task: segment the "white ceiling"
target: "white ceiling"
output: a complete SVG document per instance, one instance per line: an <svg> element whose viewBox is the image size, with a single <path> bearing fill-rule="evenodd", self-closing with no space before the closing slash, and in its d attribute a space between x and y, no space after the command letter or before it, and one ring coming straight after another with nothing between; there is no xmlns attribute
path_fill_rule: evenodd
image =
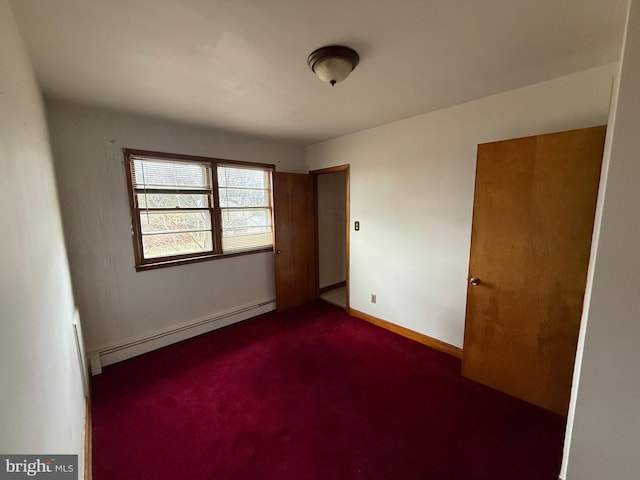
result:
<svg viewBox="0 0 640 480"><path fill-rule="evenodd" d="M619 60L627 0L45 0L11 0L11 4L42 87L47 96L210 127L308 144ZM332 88L315 77L305 63L311 50L329 44L344 44L359 51L361 63L346 81Z"/></svg>

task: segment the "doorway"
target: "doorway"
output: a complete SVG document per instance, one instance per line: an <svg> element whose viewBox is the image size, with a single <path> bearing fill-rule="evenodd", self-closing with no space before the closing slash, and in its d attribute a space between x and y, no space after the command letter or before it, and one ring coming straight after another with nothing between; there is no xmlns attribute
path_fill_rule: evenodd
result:
<svg viewBox="0 0 640 480"><path fill-rule="evenodd" d="M314 208L316 243L315 241L317 287L317 294L320 299L340 307L348 311L349 303L349 165L344 165L320 170L311 171L313 179L315 203Z"/></svg>

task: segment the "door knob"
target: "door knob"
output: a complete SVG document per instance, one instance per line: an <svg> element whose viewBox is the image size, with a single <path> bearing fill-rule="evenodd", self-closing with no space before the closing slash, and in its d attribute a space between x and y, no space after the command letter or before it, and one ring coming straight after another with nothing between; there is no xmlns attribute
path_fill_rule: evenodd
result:
<svg viewBox="0 0 640 480"><path fill-rule="evenodd" d="M480 284L480 279L478 278L473 277L471 278L470 278L469 282L472 286L476 286Z"/></svg>
<svg viewBox="0 0 640 480"><path fill-rule="evenodd" d="M277 251L276 249L276 254L278 254L278 255L282 253L282 252L279 248Z"/></svg>

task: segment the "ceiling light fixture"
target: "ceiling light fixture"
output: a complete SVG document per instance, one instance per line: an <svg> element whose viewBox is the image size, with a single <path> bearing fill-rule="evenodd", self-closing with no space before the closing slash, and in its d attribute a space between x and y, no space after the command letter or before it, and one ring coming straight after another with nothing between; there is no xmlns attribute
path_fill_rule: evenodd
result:
<svg viewBox="0 0 640 480"><path fill-rule="evenodd" d="M323 47L313 51L309 56L307 60L308 65L318 78L333 85L344 80L359 63L359 55L353 49L342 46L333 45Z"/></svg>

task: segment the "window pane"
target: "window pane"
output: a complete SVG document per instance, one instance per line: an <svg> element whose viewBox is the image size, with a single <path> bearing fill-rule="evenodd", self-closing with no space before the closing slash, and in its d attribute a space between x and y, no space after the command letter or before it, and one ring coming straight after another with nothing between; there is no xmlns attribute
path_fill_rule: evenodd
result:
<svg viewBox="0 0 640 480"><path fill-rule="evenodd" d="M222 208L229 207L268 207L270 204L269 191L262 189L250 189L228 188L220 188L219 192L220 198L220 205Z"/></svg>
<svg viewBox="0 0 640 480"><path fill-rule="evenodd" d="M269 180L269 171L257 168L247 168L223 166L219 166L217 170L218 174L219 187L234 187L251 188L266 189L270 188Z"/></svg>
<svg viewBox="0 0 640 480"><path fill-rule="evenodd" d="M268 246L273 245L271 219L271 213L269 208L257 209L229 210L222 209L222 242L223 252L234 250L252 248L264 246Z"/></svg>
<svg viewBox="0 0 640 480"><path fill-rule="evenodd" d="M232 252L238 250L243 250L262 247L269 247L273 245L272 232L260 233L241 236L227 237L223 236L222 241L223 252Z"/></svg>
<svg viewBox="0 0 640 480"><path fill-rule="evenodd" d="M247 228L249 229L257 227L271 227L271 217L269 209L250 209L234 210L222 209L223 233L227 230L231 230L239 228Z"/></svg>
<svg viewBox="0 0 640 480"><path fill-rule="evenodd" d="M152 235L143 235L142 238L144 259L148 259L176 255L212 251L212 236L211 231L205 231L203 232L175 233Z"/></svg>
<svg viewBox="0 0 640 480"><path fill-rule="evenodd" d="M271 221L271 174L270 170L229 166L219 166L217 170L219 187L220 206L222 211L222 248L224 252L269 246L273 245L273 237Z"/></svg>
<svg viewBox="0 0 640 480"><path fill-rule="evenodd" d="M209 189L211 185L208 165L194 162L184 162L144 159L135 158L133 162L132 177L134 184L134 188L164 188L187 189Z"/></svg>
<svg viewBox="0 0 640 480"><path fill-rule="evenodd" d="M197 194L166 194L144 193L137 195L138 203L139 208L174 208L178 207L183 208L207 208L208 206L207 195Z"/></svg>
<svg viewBox="0 0 640 480"><path fill-rule="evenodd" d="M143 234L160 233L178 232L186 230L211 230L211 223L209 211L197 212L150 212L142 211L139 213L140 217L141 230Z"/></svg>

